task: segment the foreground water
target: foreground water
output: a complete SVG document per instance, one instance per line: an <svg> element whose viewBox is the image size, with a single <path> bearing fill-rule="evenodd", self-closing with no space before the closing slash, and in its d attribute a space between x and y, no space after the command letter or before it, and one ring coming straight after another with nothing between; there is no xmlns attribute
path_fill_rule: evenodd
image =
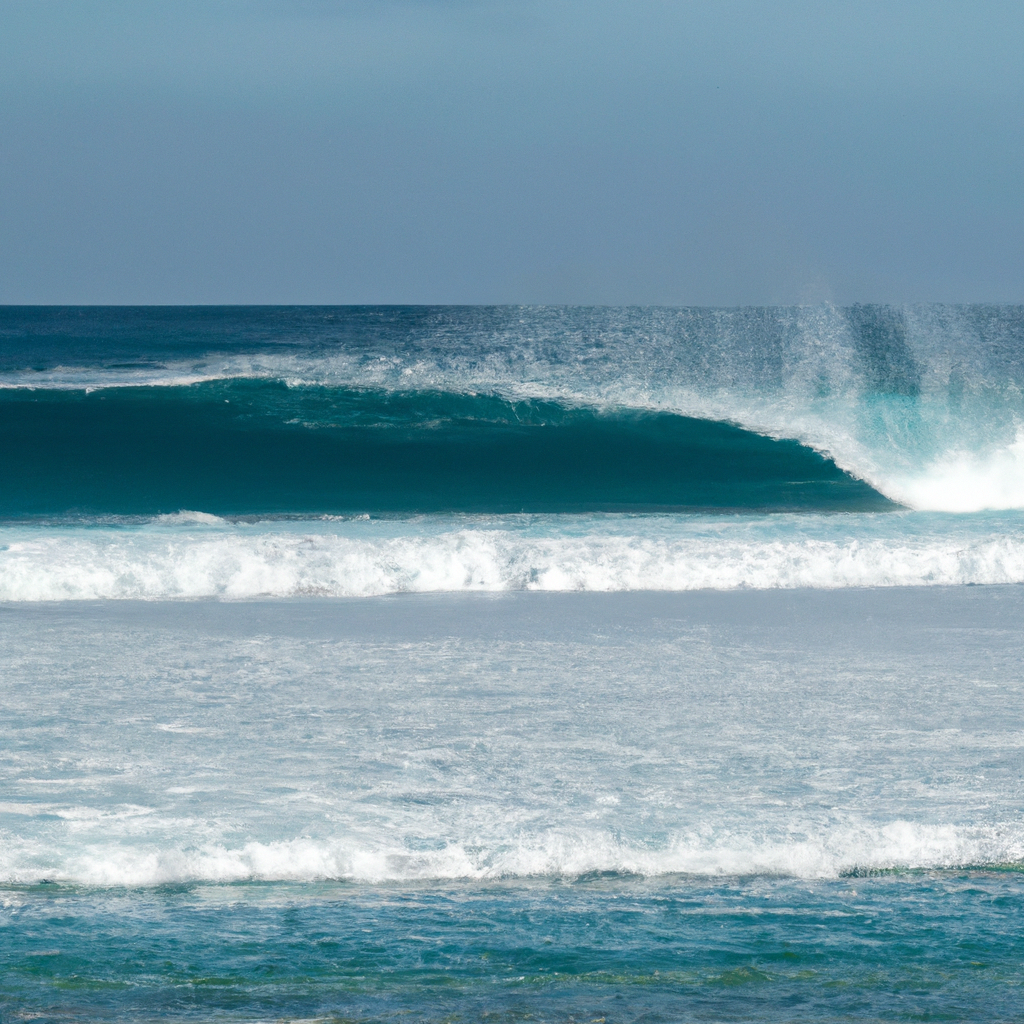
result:
<svg viewBox="0 0 1024 1024"><path fill-rule="evenodd" d="M248 603L80 603L7 605L1 612L6 691L2 766L4 1013L119 1020L165 1017L477 1019L483 1015L615 1019L1012 1019L1020 1009L1024 896L1024 713L1021 702L1024 593L1017 587L668 594L441 596Z"/></svg>
<svg viewBox="0 0 1024 1024"><path fill-rule="evenodd" d="M533 1020L1017 1020L1022 1014L1024 883L1024 311L1018 307L863 307L724 310L499 308L0 309L0 1021Z"/></svg>
<svg viewBox="0 0 1024 1024"><path fill-rule="evenodd" d="M178 888L137 893L9 892L4 913L20 926L6 952L3 1004L12 1019L27 1005L36 1020L530 1020L534 1021L743 1020L1018 1020L1021 1006L1021 879L1013 874L961 871L940 874L812 882L776 879L698 880L589 879L555 882L359 887L334 884Z"/></svg>

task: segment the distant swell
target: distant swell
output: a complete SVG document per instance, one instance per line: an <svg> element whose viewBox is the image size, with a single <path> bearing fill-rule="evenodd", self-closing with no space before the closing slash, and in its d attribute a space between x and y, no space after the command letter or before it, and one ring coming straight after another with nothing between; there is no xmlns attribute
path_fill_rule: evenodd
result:
<svg viewBox="0 0 1024 1024"><path fill-rule="evenodd" d="M535 400L512 401L489 395L297 387L271 381L210 381L189 386L112 388L89 391L0 390L0 516L76 513L155 514L196 507L216 514L333 513L704 510L858 510L891 508L888 500L816 452L793 441L776 440L723 423L652 411L583 408Z"/></svg>

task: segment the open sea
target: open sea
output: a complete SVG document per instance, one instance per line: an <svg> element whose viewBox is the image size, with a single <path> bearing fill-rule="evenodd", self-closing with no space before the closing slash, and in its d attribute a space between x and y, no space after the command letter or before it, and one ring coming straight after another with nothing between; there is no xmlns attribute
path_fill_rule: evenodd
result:
<svg viewBox="0 0 1024 1024"><path fill-rule="evenodd" d="M0 1022L429 1022L1022 1021L1024 1006L1024 306L867 306L724 309L512 307L0 307Z"/></svg>

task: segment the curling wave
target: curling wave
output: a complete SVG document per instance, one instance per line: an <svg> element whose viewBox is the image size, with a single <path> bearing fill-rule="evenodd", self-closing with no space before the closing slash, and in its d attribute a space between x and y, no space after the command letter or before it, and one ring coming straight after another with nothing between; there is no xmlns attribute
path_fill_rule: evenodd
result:
<svg viewBox="0 0 1024 1024"><path fill-rule="evenodd" d="M755 510L857 510L889 508L892 503L820 454L791 440L776 440L727 424L653 411L585 408L532 400L510 401L499 396L287 386L273 381L223 381L183 387L105 389L91 393L61 390L0 392L0 515L68 513L165 514L185 506L222 514L481 511L485 512L682 509Z"/></svg>
<svg viewBox="0 0 1024 1024"><path fill-rule="evenodd" d="M508 307L0 310L0 441L0 494L9 515L73 510L149 513L190 506L225 512L471 509L490 511L656 506L737 508L852 507L881 498L917 509L955 511L1024 508L1024 306L869 306L742 309L603 309ZM331 404L350 411L354 395L377 405L378 419L324 419ZM481 481L502 465L507 471L500 487ZM725 463L734 463L728 486L714 484ZM423 408L409 420L410 397ZM405 429L403 456L394 443Z"/></svg>

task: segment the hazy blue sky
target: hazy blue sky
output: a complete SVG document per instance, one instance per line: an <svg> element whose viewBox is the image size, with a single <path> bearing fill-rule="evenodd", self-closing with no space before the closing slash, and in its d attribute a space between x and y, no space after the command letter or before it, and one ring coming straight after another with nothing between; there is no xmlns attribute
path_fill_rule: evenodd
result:
<svg viewBox="0 0 1024 1024"><path fill-rule="evenodd" d="M663 1L657 0L124 0L0 0L0 303L522 302L736 304L813 301L1024 301L1024 3Z"/></svg>

